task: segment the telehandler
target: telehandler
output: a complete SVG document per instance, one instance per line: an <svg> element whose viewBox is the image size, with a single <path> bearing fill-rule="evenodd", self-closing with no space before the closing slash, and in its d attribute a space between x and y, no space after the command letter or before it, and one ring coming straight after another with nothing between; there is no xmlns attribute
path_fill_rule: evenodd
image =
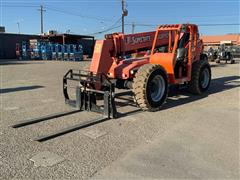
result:
<svg viewBox="0 0 240 180"><path fill-rule="evenodd" d="M12 127L19 127L77 112L84 110L97 112L103 114L103 118L91 120L46 136L37 138L38 141L44 141L69 132L89 126L110 118L117 118L118 115L114 99L131 92L138 106L145 111L158 111L168 96L168 87L171 85L186 85L190 93L197 94L203 94L209 87L211 79L211 70L208 61L203 53L203 43L199 36L197 25L191 24L175 24L173 25L161 25L157 27L156 31L132 34L115 33L106 35L104 40L97 40L96 42L93 56L89 71L74 70L70 69L63 78L63 91L66 103L76 108L75 111L47 116L41 118L20 122ZM77 81L78 85L76 88L76 100L70 100L68 93L68 81ZM115 92L116 87L118 89L126 89L129 91ZM141 54L141 57L132 57L132 54ZM99 99L103 99L103 105L99 104Z"/></svg>
<svg viewBox="0 0 240 180"><path fill-rule="evenodd" d="M233 59L232 51L231 47L227 47L226 44L223 43L223 45L222 43L218 49L218 56L216 60L216 63L220 63L220 61L224 60L225 62L226 64L229 60L231 64L234 64L235 62L234 57Z"/></svg>

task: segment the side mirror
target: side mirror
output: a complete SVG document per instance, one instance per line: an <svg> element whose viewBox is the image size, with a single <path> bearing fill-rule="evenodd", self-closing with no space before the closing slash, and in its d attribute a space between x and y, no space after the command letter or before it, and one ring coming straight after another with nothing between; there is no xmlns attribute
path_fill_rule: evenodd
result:
<svg viewBox="0 0 240 180"><path fill-rule="evenodd" d="M186 51L186 49L184 48L178 48L177 51L177 60L181 60L185 57Z"/></svg>

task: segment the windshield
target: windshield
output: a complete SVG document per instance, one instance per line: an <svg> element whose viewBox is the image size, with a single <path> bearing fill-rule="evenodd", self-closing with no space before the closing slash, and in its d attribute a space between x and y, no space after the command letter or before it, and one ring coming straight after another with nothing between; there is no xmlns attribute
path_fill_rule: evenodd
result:
<svg viewBox="0 0 240 180"><path fill-rule="evenodd" d="M176 32L171 30L163 30L165 31L160 31L158 34L157 41L154 49L154 53L171 53L173 49L175 36L176 36Z"/></svg>

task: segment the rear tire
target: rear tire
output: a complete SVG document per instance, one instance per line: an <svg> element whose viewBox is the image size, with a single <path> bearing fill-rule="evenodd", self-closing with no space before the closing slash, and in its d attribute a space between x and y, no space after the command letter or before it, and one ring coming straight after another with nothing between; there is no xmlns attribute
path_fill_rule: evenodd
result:
<svg viewBox="0 0 240 180"><path fill-rule="evenodd" d="M211 57L210 62L214 62L215 61L213 57L212 59Z"/></svg>
<svg viewBox="0 0 240 180"><path fill-rule="evenodd" d="M232 55L231 54L230 63L233 64L235 63L235 60L234 60Z"/></svg>
<svg viewBox="0 0 240 180"><path fill-rule="evenodd" d="M192 75L190 83L189 81L189 86L188 91L194 94L201 94L206 91L207 91L210 85L211 79L211 70L210 66L208 62L204 60L200 60L200 61L195 62L192 67Z"/></svg>
<svg viewBox="0 0 240 180"><path fill-rule="evenodd" d="M139 68L139 69L134 79L133 86L133 91L135 95L135 99L137 103L142 110L149 111L155 111L159 110L161 106L165 101L167 97L168 91L168 79L166 71L160 65L150 64L146 64Z"/></svg>
<svg viewBox="0 0 240 180"><path fill-rule="evenodd" d="M206 54L201 54L200 57L202 59L208 61L209 58L208 57ZM212 60L211 59L211 61L212 61Z"/></svg>

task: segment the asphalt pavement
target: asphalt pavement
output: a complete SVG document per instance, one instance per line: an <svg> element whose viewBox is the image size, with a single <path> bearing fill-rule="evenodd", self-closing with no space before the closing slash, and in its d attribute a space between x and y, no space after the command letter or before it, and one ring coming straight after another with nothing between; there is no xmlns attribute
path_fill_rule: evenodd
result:
<svg viewBox="0 0 240 180"><path fill-rule="evenodd" d="M15 129L10 126L20 121L50 114L71 110L71 108L65 105L62 90L62 78L69 68L80 69L88 69L90 61L80 62L36 61L4 61L0 60L1 78L1 112L0 135L0 179L86 179L90 178L97 179L180 179L239 179L239 148L240 86L239 61L235 64L219 64L211 63L213 76L211 87L206 94L199 96L194 96L183 90L171 89L167 102L160 111L152 113L139 111L130 96L125 100L118 100L118 110L123 114L120 118L102 122L98 124L66 134L62 136L41 143L33 140L37 137L99 117L97 113L81 112L20 128ZM73 88L70 93L75 93Z"/></svg>

